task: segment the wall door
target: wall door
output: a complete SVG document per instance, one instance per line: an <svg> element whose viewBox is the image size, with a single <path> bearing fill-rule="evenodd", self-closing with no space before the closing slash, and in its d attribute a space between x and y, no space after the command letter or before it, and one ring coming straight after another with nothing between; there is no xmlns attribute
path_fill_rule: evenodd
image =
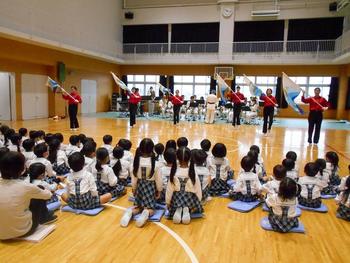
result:
<svg viewBox="0 0 350 263"><path fill-rule="evenodd" d="M0 72L0 120L7 120L7 121L11 120L11 99L10 80L10 74L5 72Z"/></svg>
<svg viewBox="0 0 350 263"><path fill-rule="evenodd" d="M97 82L94 80L87 80L83 79L81 82L81 93L82 101L81 112L84 113L96 113L97 86Z"/></svg>
<svg viewBox="0 0 350 263"><path fill-rule="evenodd" d="M21 78L22 84L22 115L24 120L42 118L48 118L48 89L50 89L46 86L47 80L47 76L43 75L27 74L22 74Z"/></svg>

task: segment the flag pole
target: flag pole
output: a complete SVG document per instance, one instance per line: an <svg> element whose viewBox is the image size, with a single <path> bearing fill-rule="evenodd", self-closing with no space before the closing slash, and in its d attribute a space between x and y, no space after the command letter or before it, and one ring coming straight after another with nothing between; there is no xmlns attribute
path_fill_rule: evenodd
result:
<svg viewBox="0 0 350 263"><path fill-rule="evenodd" d="M173 92L167 91L167 93L168 93L174 97L180 102L182 103L183 102L172 93ZM161 87L166 88L158 82L157 84ZM162 91L162 93L166 93L164 92Z"/></svg>
<svg viewBox="0 0 350 263"><path fill-rule="evenodd" d="M226 87L231 90L234 95L235 95L237 99L241 100L238 96L233 90L230 86L229 88L229 86L225 81L225 80L221 78L221 76L217 73L216 72L217 78L218 80L218 77L222 79L222 80L225 84Z"/></svg>
<svg viewBox="0 0 350 263"><path fill-rule="evenodd" d="M62 91L66 94L72 99L76 102L80 102L72 96L70 96L72 95L68 93L65 89L60 86L59 86Z"/></svg>

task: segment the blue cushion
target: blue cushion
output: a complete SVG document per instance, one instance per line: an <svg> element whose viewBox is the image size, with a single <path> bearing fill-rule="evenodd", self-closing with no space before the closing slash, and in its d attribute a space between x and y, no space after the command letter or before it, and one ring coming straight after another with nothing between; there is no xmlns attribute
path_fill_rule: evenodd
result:
<svg viewBox="0 0 350 263"><path fill-rule="evenodd" d="M82 214L92 216L99 214L104 208L103 206L96 208L88 210L74 209L70 207L68 205L61 208L63 209L60 209L64 212L69 212L77 214Z"/></svg>
<svg viewBox="0 0 350 263"><path fill-rule="evenodd" d="M156 209L158 210L154 210L154 214L150 217L149 217L148 221L155 222L159 222L163 216L165 212L165 210L163 209ZM132 219L137 220L140 216L141 214L138 214L132 217L134 218Z"/></svg>
<svg viewBox="0 0 350 263"><path fill-rule="evenodd" d="M236 211L243 212L248 212L252 210L260 205L260 201L248 202L236 201L234 201L228 204L228 208L232 209Z"/></svg>
<svg viewBox="0 0 350 263"><path fill-rule="evenodd" d="M47 204L47 207L49 211L53 211L58 210L61 206L61 202L59 201L54 202L49 204Z"/></svg>
<svg viewBox="0 0 350 263"><path fill-rule="evenodd" d="M65 188L63 189L59 189L55 191L55 194L59 196L63 196L61 195L67 192L67 189Z"/></svg>
<svg viewBox="0 0 350 263"><path fill-rule="evenodd" d="M336 194L332 195L332 194L327 195L325 194L321 194L321 198L324 199L334 199L336 196Z"/></svg>
<svg viewBox="0 0 350 263"><path fill-rule="evenodd" d="M228 192L223 194L222 194L217 197L228 198L229 198L229 193Z"/></svg>
<svg viewBox="0 0 350 263"><path fill-rule="evenodd" d="M133 202L135 201L135 198L133 196L129 196L128 199L128 201Z"/></svg>
<svg viewBox="0 0 350 263"><path fill-rule="evenodd" d="M202 213L192 213L190 214L191 218L192 219L196 219L205 217L204 216L204 214ZM165 217L165 218L169 219L170 215L169 217L169 212L170 211L166 210L164 215Z"/></svg>
<svg viewBox="0 0 350 263"><path fill-rule="evenodd" d="M296 216L299 217L300 217L302 212L300 208L298 207L296 207ZM268 212L270 211L267 205L266 204L265 202L262 207L262 210Z"/></svg>
<svg viewBox="0 0 350 263"><path fill-rule="evenodd" d="M318 208L313 208L304 206L299 204L298 207L304 210L312 211L317 212L324 213L328 212L328 209L326 205L322 203L320 207Z"/></svg>
<svg viewBox="0 0 350 263"><path fill-rule="evenodd" d="M232 189L233 186L236 182L234 179L229 179L231 180L227 180L227 185L229 185Z"/></svg>
<svg viewBox="0 0 350 263"><path fill-rule="evenodd" d="M272 228L268 219L268 217L263 217L260 222L260 226L265 230L269 231L273 231L278 232L274 230ZM299 220L299 226L291 229L288 233L292 233L290 232L297 233L305 233L305 228L303 224ZM283 232L279 232L281 233Z"/></svg>

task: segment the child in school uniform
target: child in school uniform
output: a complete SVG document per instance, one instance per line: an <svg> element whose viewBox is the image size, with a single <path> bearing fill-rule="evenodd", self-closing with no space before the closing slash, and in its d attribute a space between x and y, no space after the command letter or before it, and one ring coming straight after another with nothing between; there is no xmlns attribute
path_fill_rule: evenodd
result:
<svg viewBox="0 0 350 263"><path fill-rule="evenodd" d="M280 165L276 165L273 169L273 179L262 185L262 190L267 193L267 196L278 193L279 187L281 182L286 176L287 172L284 166Z"/></svg>
<svg viewBox="0 0 350 263"><path fill-rule="evenodd" d="M318 173L318 165L310 162L305 165L304 171L305 175L302 177L300 177L298 182L301 186L301 192L299 197L298 198L299 203L304 206L314 208L319 208L321 205L321 193L322 189L326 186L325 183L320 180L316 176Z"/></svg>
<svg viewBox="0 0 350 263"><path fill-rule="evenodd" d="M2 147L6 146L6 142L5 135L10 128L6 125L1 125L0 128L0 147Z"/></svg>
<svg viewBox="0 0 350 263"><path fill-rule="evenodd" d="M123 158L131 164L133 164L134 160L134 157L130 150L132 146L132 144L130 140L124 139L120 139L118 143L118 146L122 147L124 149L124 153Z"/></svg>
<svg viewBox="0 0 350 263"><path fill-rule="evenodd" d="M18 131L19 135L20 133L21 139L21 143L25 142L24 141L24 140L29 139L28 132L29 131L25 128L20 128Z"/></svg>
<svg viewBox="0 0 350 263"><path fill-rule="evenodd" d="M231 189L227 183L228 177L229 172L231 172L229 161L226 157L227 150L225 145L221 143L218 143L213 146L212 153L213 157L209 161L207 165L211 176L211 184L209 192L211 196L215 196L226 193Z"/></svg>
<svg viewBox="0 0 350 263"><path fill-rule="evenodd" d="M110 168L111 166L115 175L118 179L118 184L125 186L127 186L130 180L131 183L131 179L130 176L132 171L131 170L131 166L129 162L127 160L123 159L124 151L122 147L117 146L113 149L112 156L110 160Z"/></svg>
<svg viewBox="0 0 350 263"><path fill-rule="evenodd" d="M185 137L179 137L176 142L177 146L177 148L183 147L187 147L188 145L188 139Z"/></svg>
<svg viewBox="0 0 350 263"><path fill-rule="evenodd" d="M80 140L78 135L72 135L71 137L70 135L69 142L70 142L66 149L66 154L68 158L71 154L72 154L76 152L80 152L80 144L81 146Z"/></svg>
<svg viewBox="0 0 350 263"><path fill-rule="evenodd" d="M12 146L11 137L16 134L15 130L13 129L11 129L9 128L4 135L4 146L9 147L11 147Z"/></svg>
<svg viewBox="0 0 350 263"><path fill-rule="evenodd" d="M176 152L177 146L176 141L174 140L168 140L166 143L165 147L165 151L170 148L173 148Z"/></svg>
<svg viewBox="0 0 350 263"><path fill-rule="evenodd" d="M282 162L283 167L285 168L287 172L286 171L286 176L296 181L297 182L299 178L299 175L297 170L295 170L295 161L291 159L285 158Z"/></svg>
<svg viewBox="0 0 350 263"><path fill-rule="evenodd" d="M110 135L104 135L103 138L103 142L104 144L100 147L102 147L108 150L109 155L112 155L113 149L112 143L113 139L114 138Z"/></svg>
<svg viewBox="0 0 350 263"><path fill-rule="evenodd" d="M264 161L261 155L260 149L259 146L255 145L253 145L250 147L250 151L254 151L258 154L258 158L257 163L261 168L263 177L267 176L266 174L266 170L264 165Z"/></svg>
<svg viewBox="0 0 350 263"><path fill-rule="evenodd" d="M36 156L36 158L31 161L30 164L30 165L34 163L41 163L45 165L46 169L46 176L48 176L44 179L51 183L52 182L56 181L56 174L53 170L52 164L50 162L47 158L49 156L48 147L46 143L41 143L34 146L34 153Z"/></svg>
<svg viewBox="0 0 350 263"><path fill-rule="evenodd" d="M289 231L293 228L299 226L298 218L296 214L297 203L297 197L300 191L300 186L292 179L286 176L281 182L279 187L278 192L268 196L266 203L270 210L269 214L268 219L273 230L284 233Z"/></svg>
<svg viewBox="0 0 350 263"><path fill-rule="evenodd" d="M342 191L346 189L346 181L350 176L349 174L348 176L344 176L341 180L341 182L338 188L339 191ZM348 165L348 170L350 175L350 165Z"/></svg>
<svg viewBox="0 0 350 263"><path fill-rule="evenodd" d="M64 138L62 134L61 133L57 133L53 135L55 136L54 137L60 141L61 142L60 146L60 150L64 151L65 153L67 149L67 144L64 144Z"/></svg>
<svg viewBox="0 0 350 263"><path fill-rule="evenodd" d="M294 161L295 165L294 169L297 173L299 176L299 166L297 164L297 156L296 152L292 151L288 151L286 154L285 158L288 159L290 159Z"/></svg>
<svg viewBox="0 0 350 263"><path fill-rule="evenodd" d="M207 156L206 164L208 164L210 159L212 158L212 153L210 152L211 144L210 140L206 139L203 139L200 144L201 149L206 152Z"/></svg>
<svg viewBox="0 0 350 263"><path fill-rule="evenodd" d="M156 166L159 168L164 166L165 164L164 156L163 155L165 148L163 144L161 143L159 143L155 145L154 148L155 153L156 157Z"/></svg>
<svg viewBox="0 0 350 263"><path fill-rule="evenodd" d="M172 148L168 148L164 153L164 157L165 161L166 164L158 169L159 177L163 178L162 179L162 191L158 200L157 201L161 203L164 203L165 201L165 197L167 186L169 180L172 164L177 161L176 156L176 150Z"/></svg>
<svg viewBox="0 0 350 263"><path fill-rule="evenodd" d="M192 151L192 157L195 164L195 171L201 183L202 195L202 200L201 200L203 204L210 200L209 193L210 186L211 182L211 178L209 170L206 165L207 159L207 155L205 151L196 149Z"/></svg>
<svg viewBox="0 0 350 263"><path fill-rule="evenodd" d="M268 179L266 173L261 165L258 160L258 152L254 150L250 150L247 154L247 156L251 158L254 162L254 166L252 170L253 172L257 174L259 179L262 184L266 182Z"/></svg>
<svg viewBox="0 0 350 263"><path fill-rule="evenodd" d="M22 142L21 143L21 138L22 138L20 134L16 133L14 134L10 137L10 141L11 143L8 147L9 150L11 151L22 152L23 150L21 146Z"/></svg>
<svg viewBox="0 0 350 263"><path fill-rule="evenodd" d="M29 168L31 161L35 159L36 157L36 155L34 153L34 148L35 144L34 140L30 139L28 139L24 141L22 145L24 149L25 150L21 153L24 155L25 159L25 164L26 168Z"/></svg>
<svg viewBox="0 0 350 263"><path fill-rule="evenodd" d="M58 188L58 185L55 183L49 183L44 180L45 178L45 167L46 166L41 163L35 163L29 166L28 172L30 180L30 184L31 183L37 186L41 186L45 189L49 190L52 194L51 199L47 201L47 204L53 203L58 201L58 198L55 192Z"/></svg>
<svg viewBox="0 0 350 263"><path fill-rule="evenodd" d="M344 189L337 195L336 199L335 199L338 206L337 213L337 217L350 221L350 177L348 176L345 181Z"/></svg>
<svg viewBox="0 0 350 263"><path fill-rule="evenodd" d="M259 180L258 175L252 171L255 164L254 160L248 156L244 156L241 161L241 166L242 170L238 176L236 183L233 188L229 193L230 198L234 200L239 200L245 202L249 202L256 201L259 197L261 190L261 184Z"/></svg>
<svg viewBox="0 0 350 263"><path fill-rule="evenodd" d="M113 199L114 198L119 197L125 194L126 190L124 186L118 183L118 179L113 170L109 165L109 151L105 148L102 147L97 149L96 154L96 163L93 167L92 173L95 179L99 196L107 193L111 193Z"/></svg>
<svg viewBox="0 0 350 263"><path fill-rule="evenodd" d="M96 143L92 141L89 141L84 144L82 149L81 152L84 156L84 170L85 168L88 172L92 173L93 167L95 165L96 149Z"/></svg>
<svg viewBox="0 0 350 263"><path fill-rule="evenodd" d="M147 222L148 218L154 214L155 207L157 198L159 198L162 187L162 180L159 176L155 162L154 145L152 140L148 138L144 138L140 143L136 153L133 165L132 184L132 190L135 198L134 207L133 209L127 209L125 213L121 219L120 224L123 227L127 227L131 219L132 215L141 214L136 221L136 227L142 227Z"/></svg>
<svg viewBox="0 0 350 263"><path fill-rule="evenodd" d="M38 130L36 133L36 145L38 144L45 143L45 135L46 135L44 131L42 130Z"/></svg>
<svg viewBox="0 0 350 263"><path fill-rule="evenodd" d="M194 161L190 162L191 158L191 152L189 148L185 147L179 147L176 153L179 164L179 168L176 161L174 162L171 169L169 181L167 185L166 196L166 203L169 211L169 215L175 224L183 223L184 224L189 224L191 220L190 213L197 212L201 213L203 209L201 205L202 195L201 184L198 176L196 175Z"/></svg>
<svg viewBox="0 0 350 263"><path fill-rule="evenodd" d="M328 172L329 176L328 186L324 189L324 193L327 194L336 194L339 186L341 182L341 180L339 176L339 158L336 152L331 151L326 153L326 166L325 170Z"/></svg>
<svg viewBox="0 0 350 263"><path fill-rule="evenodd" d="M92 174L84 169L84 156L79 152L75 152L68 157L68 162L70 167L73 172L69 174L66 181L67 187L67 193L62 194L62 199L71 207L74 209L88 210L96 208L101 206L101 205L110 201L113 196L109 193L100 196L99 197L95 180Z"/></svg>
<svg viewBox="0 0 350 263"><path fill-rule="evenodd" d="M0 178L0 240L3 240L15 238L34 233L38 225L52 222L58 218L52 213L49 212L46 206L46 200L51 199L51 192L34 185L18 179L21 176L25 169L25 159L23 155L17 152L7 152L0 160L0 171L2 178Z"/></svg>
<svg viewBox="0 0 350 263"><path fill-rule="evenodd" d="M57 175L62 176L67 174L71 171L68 165L68 160L66 155L64 151L61 150L60 144L61 144L59 140L55 138L54 137L51 141L50 139L49 148L49 152L48 159L51 163L54 171L55 171Z"/></svg>
<svg viewBox="0 0 350 263"><path fill-rule="evenodd" d="M315 164L317 165L318 169L318 174L316 175L316 179L317 178L322 181L322 182L325 187L322 189L321 194L326 194L330 192L329 185L329 173L327 169L326 168L326 161L323 159L320 158L315 160Z"/></svg>

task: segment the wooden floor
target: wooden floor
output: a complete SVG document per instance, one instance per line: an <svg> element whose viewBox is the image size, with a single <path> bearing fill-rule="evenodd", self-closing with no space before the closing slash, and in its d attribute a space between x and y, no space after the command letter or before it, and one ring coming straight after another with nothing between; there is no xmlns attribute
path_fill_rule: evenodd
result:
<svg viewBox="0 0 350 263"><path fill-rule="evenodd" d="M79 216L67 213L58 212L57 229L41 243L35 244L24 242L0 242L0 262L210 262L349 262L350 234L350 223L335 218L336 205L333 200L324 200L330 211L326 214L303 212L300 220L305 224L306 234L282 234L263 231L259 226L259 220L267 214L259 208L247 214L235 212L226 208L229 199L215 198L205 206L205 219L193 220L190 225L175 225L170 221L163 219L160 224L149 223L141 230L132 223L128 228L121 228L118 223L124 211L119 208L132 206L126 196L115 201L96 217ZM129 128L126 120L100 119L85 117L81 119L81 132L94 138L100 145L104 134L112 134L115 142L121 138L129 138L133 143L133 152L141 138L148 137L157 142L165 143L169 139L176 139L181 136L185 136L189 139L191 148L198 148L201 140L208 137L212 143L221 142L225 143L228 149L228 157L234 170L238 171L240 159L246 154L251 144L260 145L267 170L270 176L273 166L281 162L287 151L292 150L298 154L298 165L302 168L306 162L311 161L318 157L323 157L328 150L337 151L340 157L340 175L348 175L347 167L350 162L350 132L337 130L322 130L319 147L309 147L306 142L307 130L298 128L273 128L271 136L266 138L261 136L261 126L242 126L239 131L234 131L230 125L209 125L183 122L175 127L168 121L139 121L133 129ZM62 132L68 141L70 133L67 121L34 120L10 123L13 128L43 129L48 132Z"/></svg>

